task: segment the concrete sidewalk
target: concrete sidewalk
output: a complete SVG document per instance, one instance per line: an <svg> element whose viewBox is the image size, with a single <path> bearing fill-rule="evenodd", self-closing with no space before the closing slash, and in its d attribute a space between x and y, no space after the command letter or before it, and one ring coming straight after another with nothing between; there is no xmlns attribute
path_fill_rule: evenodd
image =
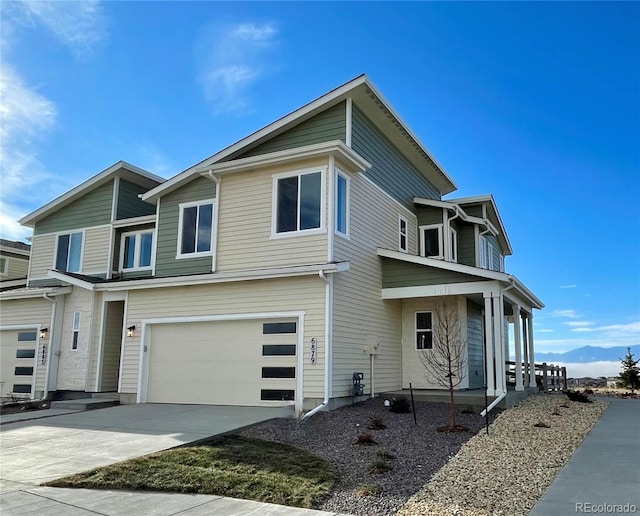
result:
<svg viewBox="0 0 640 516"><path fill-rule="evenodd" d="M616 514L640 512L640 401L611 398L607 398L609 407L529 514L533 516L574 516L581 513Z"/></svg>

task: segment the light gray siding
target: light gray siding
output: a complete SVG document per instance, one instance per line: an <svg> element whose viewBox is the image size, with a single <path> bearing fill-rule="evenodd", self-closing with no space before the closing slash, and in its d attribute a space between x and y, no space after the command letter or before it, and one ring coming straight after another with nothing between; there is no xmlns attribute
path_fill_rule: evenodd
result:
<svg viewBox="0 0 640 516"><path fill-rule="evenodd" d="M374 166L366 172L367 177L373 181L409 209L414 210L413 197L418 196L433 199L440 199L438 191L404 156L390 141L364 114L355 104L352 111L352 148L370 162Z"/></svg>
<svg viewBox="0 0 640 516"><path fill-rule="evenodd" d="M117 206L115 219L119 220L123 219L155 214L155 205L150 203L145 202L139 199L138 194L145 192L147 189L134 183L120 179L119 184Z"/></svg>
<svg viewBox="0 0 640 516"><path fill-rule="evenodd" d="M330 141L341 140L346 141L346 106L344 101L321 113L262 144L240 155L231 157L227 159L234 159L262 154Z"/></svg>
<svg viewBox="0 0 640 516"><path fill-rule="evenodd" d="M70 204L63 207L35 224L34 235L84 228L111 223L111 217L113 190L113 180L95 188Z"/></svg>
<svg viewBox="0 0 640 516"><path fill-rule="evenodd" d="M180 203L191 202L215 198L215 184L212 180L202 177L197 177L193 181L161 198L159 206L159 218L157 232L156 275L160 277L167 276L195 274L211 272L212 260L211 256L182 259L176 259L179 225Z"/></svg>
<svg viewBox="0 0 640 516"><path fill-rule="evenodd" d="M467 300L467 335L468 357L468 381L470 389L481 388L484 386L483 333L483 319L481 307Z"/></svg>

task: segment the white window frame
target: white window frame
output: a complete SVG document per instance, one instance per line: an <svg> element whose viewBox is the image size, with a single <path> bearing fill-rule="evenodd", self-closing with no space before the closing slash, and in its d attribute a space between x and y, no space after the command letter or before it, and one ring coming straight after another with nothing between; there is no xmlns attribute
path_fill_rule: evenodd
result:
<svg viewBox="0 0 640 516"><path fill-rule="evenodd" d="M149 229L147 230L132 231L130 232L122 233L121 238L120 251L119 272L127 272L147 270L152 269L153 263L153 254L155 235L154 230ZM151 234L152 239L151 246L151 258L149 266L139 266L141 256L142 236L145 234ZM125 258L124 254L125 248L125 239L128 237L135 237L134 262L134 267L125 268L124 265Z"/></svg>
<svg viewBox="0 0 640 516"><path fill-rule="evenodd" d="M449 261L457 263L458 259L457 250L458 245L457 230L450 226L450 237L449 241L450 245L449 254Z"/></svg>
<svg viewBox="0 0 640 516"><path fill-rule="evenodd" d="M414 346L417 351L432 350L433 348L433 336L434 316L434 312L430 310L419 310L415 312L414 319ZM424 314L428 312L431 316L431 328L427 329L418 329L417 324L417 319L418 314ZM423 348L418 347L418 332L426 332L424 331L431 333L431 347L427 347Z"/></svg>
<svg viewBox="0 0 640 516"><path fill-rule="evenodd" d="M76 310L73 314L72 326L71 345L71 350L75 351L78 349L79 339L81 312Z"/></svg>
<svg viewBox="0 0 640 516"><path fill-rule="evenodd" d="M8 275L8 271L9 259L8 257L4 256L0 257L0 276L4 276Z"/></svg>
<svg viewBox="0 0 640 516"><path fill-rule="evenodd" d="M426 258L426 240L424 237L424 232L427 230L438 229L438 238L439 254L437 255L428 256L428 258L439 259L444 259L444 255L443 228L443 224L433 224L429 225L423 225L419 227L420 243L420 255Z"/></svg>
<svg viewBox="0 0 640 516"><path fill-rule="evenodd" d="M179 204L179 209L178 232L176 259L184 259L211 256L213 255L215 250L214 247L215 241L214 237L215 233L215 228L217 223L216 218L216 199L206 199L202 200L194 201ZM191 207L198 207L196 222L196 250L197 248L197 230L200 218L200 207L209 204L212 206L212 216L210 242L210 250L200 252L196 251L191 253L182 253L183 226L184 210Z"/></svg>
<svg viewBox="0 0 640 516"><path fill-rule="evenodd" d="M272 213L271 236L272 239L286 238L307 235L326 233L325 219L326 217L326 181L327 167L315 167L313 168L303 169L276 174L272 175ZM320 227L302 230L298 229L294 231L282 232L277 232L278 194L278 180L291 177L298 177L300 186L300 176L313 173L321 173L320 212ZM298 189L297 228L300 224L300 189Z"/></svg>
<svg viewBox="0 0 640 516"><path fill-rule="evenodd" d="M81 234L80 254L79 265L77 271L69 271L68 264L69 266L69 261L70 253L68 253L67 258L67 263L65 268L62 272L71 272L78 273L82 272L83 268L83 263L85 240L86 235L84 230L78 231L67 231L61 232L56 234L55 239L55 247L53 259L53 264L52 269L57 270L57 258L59 247L60 241L60 237L67 235L69 236L69 246L71 242L71 236L75 234Z"/></svg>
<svg viewBox="0 0 640 516"><path fill-rule="evenodd" d="M399 214L398 223L398 248L400 252L408 253L409 242L408 239L408 226L409 228L408 219ZM402 243L404 237L404 247ZM404 233L403 230L403 224L404 226Z"/></svg>
<svg viewBox="0 0 640 516"><path fill-rule="evenodd" d="M350 178L340 170L336 168L335 195L335 233L340 236L349 239L350 237ZM345 180L345 203L344 207L345 213L345 230L341 231L338 227L338 215L341 207L338 204L339 199L338 192L338 187L340 179Z"/></svg>

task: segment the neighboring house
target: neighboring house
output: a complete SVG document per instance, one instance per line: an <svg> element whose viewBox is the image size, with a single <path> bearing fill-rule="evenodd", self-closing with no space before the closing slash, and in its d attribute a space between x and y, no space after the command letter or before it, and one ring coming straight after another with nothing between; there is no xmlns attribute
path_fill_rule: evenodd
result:
<svg viewBox="0 0 640 516"><path fill-rule="evenodd" d="M29 264L30 250L30 245L19 241L13 241L0 239L0 290L13 287L22 284L26 284Z"/></svg>
<svg viewBox="0 0 640 516"><path fill-rule="evenodd" d="M456 185L363 74L166 181L122 161L20 220L34 231L28 286L0 294L2 348L12 346L31 360L31 376L18 385L18 392L35 397L83 392L119 392L121 401L258 405L294 404L298 412L351 402L353 372L364 372L365 395L409 387L436 388L420 366L419 353L430 349L438 299L455 303L468 346L468 374L460 388L480 388L486 383L491 397L506 392L505 362L512 348L518 362L533 363L533 310L544 306L519 280L504 271L504 258L513 252L492 196L444 200ZM516 390L535 383L535 379L517 369ZM514 323L514 342L509 343L508 322Z"/></svg>

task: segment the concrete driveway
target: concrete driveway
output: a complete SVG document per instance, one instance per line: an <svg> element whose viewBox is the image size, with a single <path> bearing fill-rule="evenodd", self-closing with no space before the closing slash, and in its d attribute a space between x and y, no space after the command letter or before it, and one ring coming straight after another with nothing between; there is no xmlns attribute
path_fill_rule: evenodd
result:
<svg viewBox="0 0 640 516"><path fill-rule="evenodd" d="M75 413L0 425L0 493L20 490L54 479L195 441L235 430L276 417L294 417L294 407L273 408L160 404L135 404ZM41 411L44 417L48 411Z"/></svg>

